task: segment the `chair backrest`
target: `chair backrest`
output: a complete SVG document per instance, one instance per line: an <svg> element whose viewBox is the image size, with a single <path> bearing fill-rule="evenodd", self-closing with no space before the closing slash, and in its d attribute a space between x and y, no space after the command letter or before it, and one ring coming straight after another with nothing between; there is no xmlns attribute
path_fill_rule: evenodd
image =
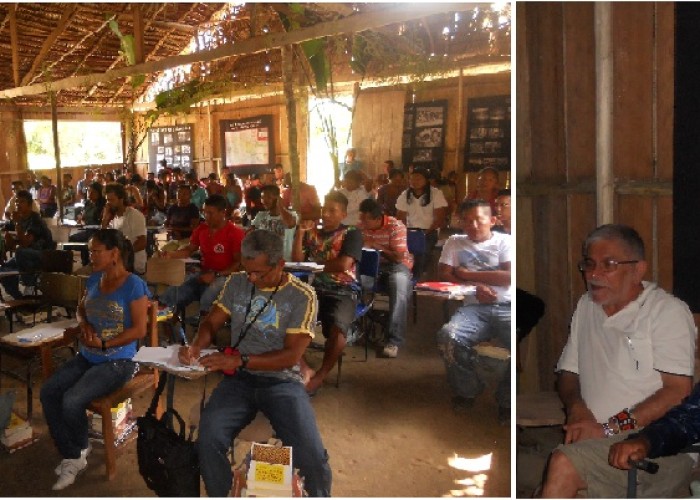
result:
<svg viewBox="0 0 700 500"><path fill-rule="evenodd" d="M420 229L407 229L407 247L410 254L416 255L420 255L426 253L426 240L425 233Z"/></svg>
<svg viewBox="0 0 700 500"><path fill-rule="evenodd" d="M145 278L146 282L150 284L157 284L173 286L177 286L182 284L185 278L185 261L182 259L165 259L157 257L153 257L147 260Z"/></svg>
<svg viewBox="0 0 700 500"><path fill-rule="evenodd" d="M73 270L73 252L70 250L43 250L41 254L41 270L46 273L47 272L71 274Z"/></svg>
<svg viewBox="0 0 700 500"><path fill-rule="evenodd" d="M363 289L372 291L376 290L379 273L380 263L380 252L372 249L362 249L362 256L359 265L359 279Z"/></svg>
<svg viewBox="0 0 700 500"><path fill-rule="evenodd" d="M80 301L84 292L86 279L84 277L70 274L50 272L46 272L41 275L39 286L42 293L42 298L54 305L75 309Z"/></svg>

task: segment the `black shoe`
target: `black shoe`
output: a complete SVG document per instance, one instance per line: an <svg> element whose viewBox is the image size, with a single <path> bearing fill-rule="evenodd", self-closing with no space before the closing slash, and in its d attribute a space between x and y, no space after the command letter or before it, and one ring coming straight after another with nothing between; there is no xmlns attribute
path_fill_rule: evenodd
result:
<svg viewBox="0 0 700 500"><path fill-rule="evenodd" d="M498 411L498 421L501 426L510 426L511 418L511 409L508 407L503 407L499 406Z"/></svg>
<svg viewBox="0 0 700 500"><path fill-rule="evenodd" d="M466 413L473 407L475 400L474 398L467 398L460 396L454 396L452 399L452 408L455 413L460 414Z"/></svg>

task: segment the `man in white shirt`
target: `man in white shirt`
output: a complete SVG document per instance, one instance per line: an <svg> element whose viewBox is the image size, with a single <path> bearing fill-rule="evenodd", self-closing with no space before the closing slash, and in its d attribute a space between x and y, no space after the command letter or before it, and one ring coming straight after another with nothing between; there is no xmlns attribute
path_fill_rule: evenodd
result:
<svg viewBox="0 0 700 500"><path fill-rule="evenodd" d="M542 497L572 498L582 491L589 497L625 497L628 472L608 465L610 446L660 417L690 393L693 375L696 331L693 318L686 304L649 282L641 280L647 271L643 242L637 232L629 226L609 224L599 227L588 235L583 248L583 259L578 263L589 290L579 301L572 320L569 338L558 363L558 392L566 410L565 441L551 455L542 490ZM638 493L640 497L670 497L689 476L694 462L688 455L682 454L659 459L660 467L656 476L643 473L638 476Z"/></svg>
<svg viewBox="0 0 700 500"><path fill-rule="evenodd" d="M261 200L265 210L259 211L251 223L252 229L263 229L268 230L280 236L284 243L284 251L283 253L285 260L291 260L291 254L297 218L294 212L285 208L280 196L280 188L275 184L271 185L264 185L261 189Z"/></svg>
<svg viewBox="0 0 700 500"><path fill-rule="evenodd" d="M8 201L5 207L4 220L11 221L12 219L12 214L17 211L16 200L16 193L25 189L22 180L12 181L11 187L12 191L12 196ZM32 211L40 214L40 208L38 203L36 199L33 199L32 204Z"/></svg>
<svg viewBox="0 0 700 500"><path fill-rule="evenodd" d="M367 192L362 184L362 174L356 170L349 170L342 181L343 188L337 190L344 195L348 199L347 216L343 219L342 224L349 226L356 226L359 222L359 206L362 201L370 197L369 193Z"/></svg>
<svg viewBox="0 0 700 500"><path fill-rule="evenodd" d="M452 404L455 413L467 412L471 407L476 397L483 391L484 385L476 371L474 346L483 341L496 339L506 348L510 349L511 291L511 236L491 231L496 220L487 201L481 200L467 200L460 205L459 210L464 234L453 235L446 241L440 258L438 272L441 280L476 286L476 295L466 297L464 304L441 329L437 334L438 346L445 363L449 383L454 393ZM504 373L496 392L499 420L502 425L510 423L510 368Z"/></svg>
<svg viewBox="0 0 700 500"><path fill-rule="evenodd" d="M107 185L105 189L107 205L105 206L102 223L102 228L111 228L120 230L126 238L130 240L132 244L134 252L134 268L136 273L141 274L145 273L146 262L147 258L146 253L146 237L147 231L145 217L140 211L126 205L126 192L124 186L118 183L112 183Z"/></svg>

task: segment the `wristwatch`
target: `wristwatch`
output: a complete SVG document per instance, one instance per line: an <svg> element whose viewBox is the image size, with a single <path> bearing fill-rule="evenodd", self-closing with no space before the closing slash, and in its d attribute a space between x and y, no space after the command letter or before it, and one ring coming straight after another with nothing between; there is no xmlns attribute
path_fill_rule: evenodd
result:
<svg viewBox="0 0 700 500"><path fill-rule="evenodd" d="M249 356L246 354L241 354L241 368L246 368L248 364L249 360Z"/></svg>

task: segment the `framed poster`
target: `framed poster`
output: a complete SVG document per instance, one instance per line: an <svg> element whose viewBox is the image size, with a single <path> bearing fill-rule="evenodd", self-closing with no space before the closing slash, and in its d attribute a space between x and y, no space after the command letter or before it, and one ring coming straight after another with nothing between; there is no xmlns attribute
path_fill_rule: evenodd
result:
<svg viewBox="0 0 700 500"><path fill-rule="evenodd" d="M447 101L436 101L430 103L406 104L404 108L404 123L402 141L402 163L405 170L411 164L428 168L441 170L444 154L444 142Z"/></svg>
<svg viewBox="0 0 700 500"><path fill-rule="evenodd" d="M193 150L193 124L150 128L148 132L149 150L149 172L157 172L161 160L166 160L168 166L172 168L179 167L186 173L192 169Z"/></svg>
<svg viewBox="0 0 700 500"><path fill-rule="evenodd" d="M510 132L511 120L511 100L509 95L469 99L468 108L465 168L466 172L475 172L486 167L493 167L500 171L510 171L511 136Z"/></svg>
<svg viewBox="0 0 700 500"><path fill-rule="evenodd" d="M231 171L237 175L247 175L264 171L271 168L274 161L272 130L273 119L272 114L242 119L220 121L222 165L231 168Z"/></svg>

